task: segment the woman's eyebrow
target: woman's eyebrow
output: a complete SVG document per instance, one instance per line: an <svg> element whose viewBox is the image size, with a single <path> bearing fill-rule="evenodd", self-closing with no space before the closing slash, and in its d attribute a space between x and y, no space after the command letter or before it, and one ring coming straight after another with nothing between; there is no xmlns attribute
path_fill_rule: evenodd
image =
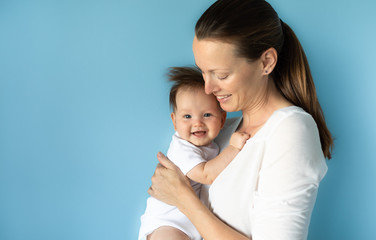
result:
<svg viewBox="0 0 376 240"><path fill-rule="evenodd" d="M211 69L206 72L213 72L221 70L222 69ZM195 66L203 73L202 69L198 67L196 63L195 62Z"/></svg>

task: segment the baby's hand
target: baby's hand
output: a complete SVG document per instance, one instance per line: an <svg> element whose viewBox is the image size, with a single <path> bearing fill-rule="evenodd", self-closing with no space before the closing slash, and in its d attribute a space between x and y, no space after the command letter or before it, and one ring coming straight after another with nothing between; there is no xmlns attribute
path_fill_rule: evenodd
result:
<svg viewBox="0 0 376 240"><path fill-rule="evenodd" d="M246 142L250 137L251 136L247 133L243 132L234 132L231 137L230 139L230 143L229 144L236 148L240 151L242 149Z"/></svg>

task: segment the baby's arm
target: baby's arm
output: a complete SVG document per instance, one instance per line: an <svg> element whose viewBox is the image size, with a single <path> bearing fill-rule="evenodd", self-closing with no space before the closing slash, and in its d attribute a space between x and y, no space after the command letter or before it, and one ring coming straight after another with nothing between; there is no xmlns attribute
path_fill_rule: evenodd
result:
<svg viewBox="0 0 376 240"><path fill-rule="evenodd" d="M215 179L225 168L235 157L243 147L248 139L251 138L249 134L241 132L236 132L232 134L230 141L229 146L224 149L218 156L210 160L210 161L199 164L190 170L187 174L188 177L194 181L204 184L211 184Z"/></svg>

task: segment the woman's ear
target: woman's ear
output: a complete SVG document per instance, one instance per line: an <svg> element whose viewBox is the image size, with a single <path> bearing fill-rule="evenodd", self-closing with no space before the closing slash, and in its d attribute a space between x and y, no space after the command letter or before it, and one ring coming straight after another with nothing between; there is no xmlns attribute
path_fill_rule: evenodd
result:
<svg viewBox="0 0 376 240"><path fill-rule="evenodd" d="M174 130L176 131L176 121L175 114L173 111L171 114L171 118L174 126Z"/></svg>
<svg viewBox="0 0 376 240"><path fill-rule="evenodd" d="M276 65L278 59L278 55L276 50L274 49L276 48L268 48L261 56L261 60L263 64L263 75L269 75L274 69Z"/></svg>

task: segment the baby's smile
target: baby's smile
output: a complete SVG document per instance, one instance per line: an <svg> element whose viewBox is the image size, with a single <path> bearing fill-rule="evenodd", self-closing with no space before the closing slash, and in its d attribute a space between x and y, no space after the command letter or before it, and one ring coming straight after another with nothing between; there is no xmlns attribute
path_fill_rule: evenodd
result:
<svg viewBox="0 0 376 240"><path fill-rule="evenodd" d="M195 131L191 133L196 137L201 137L205 136L207 132L205 131Z"/></svg>

